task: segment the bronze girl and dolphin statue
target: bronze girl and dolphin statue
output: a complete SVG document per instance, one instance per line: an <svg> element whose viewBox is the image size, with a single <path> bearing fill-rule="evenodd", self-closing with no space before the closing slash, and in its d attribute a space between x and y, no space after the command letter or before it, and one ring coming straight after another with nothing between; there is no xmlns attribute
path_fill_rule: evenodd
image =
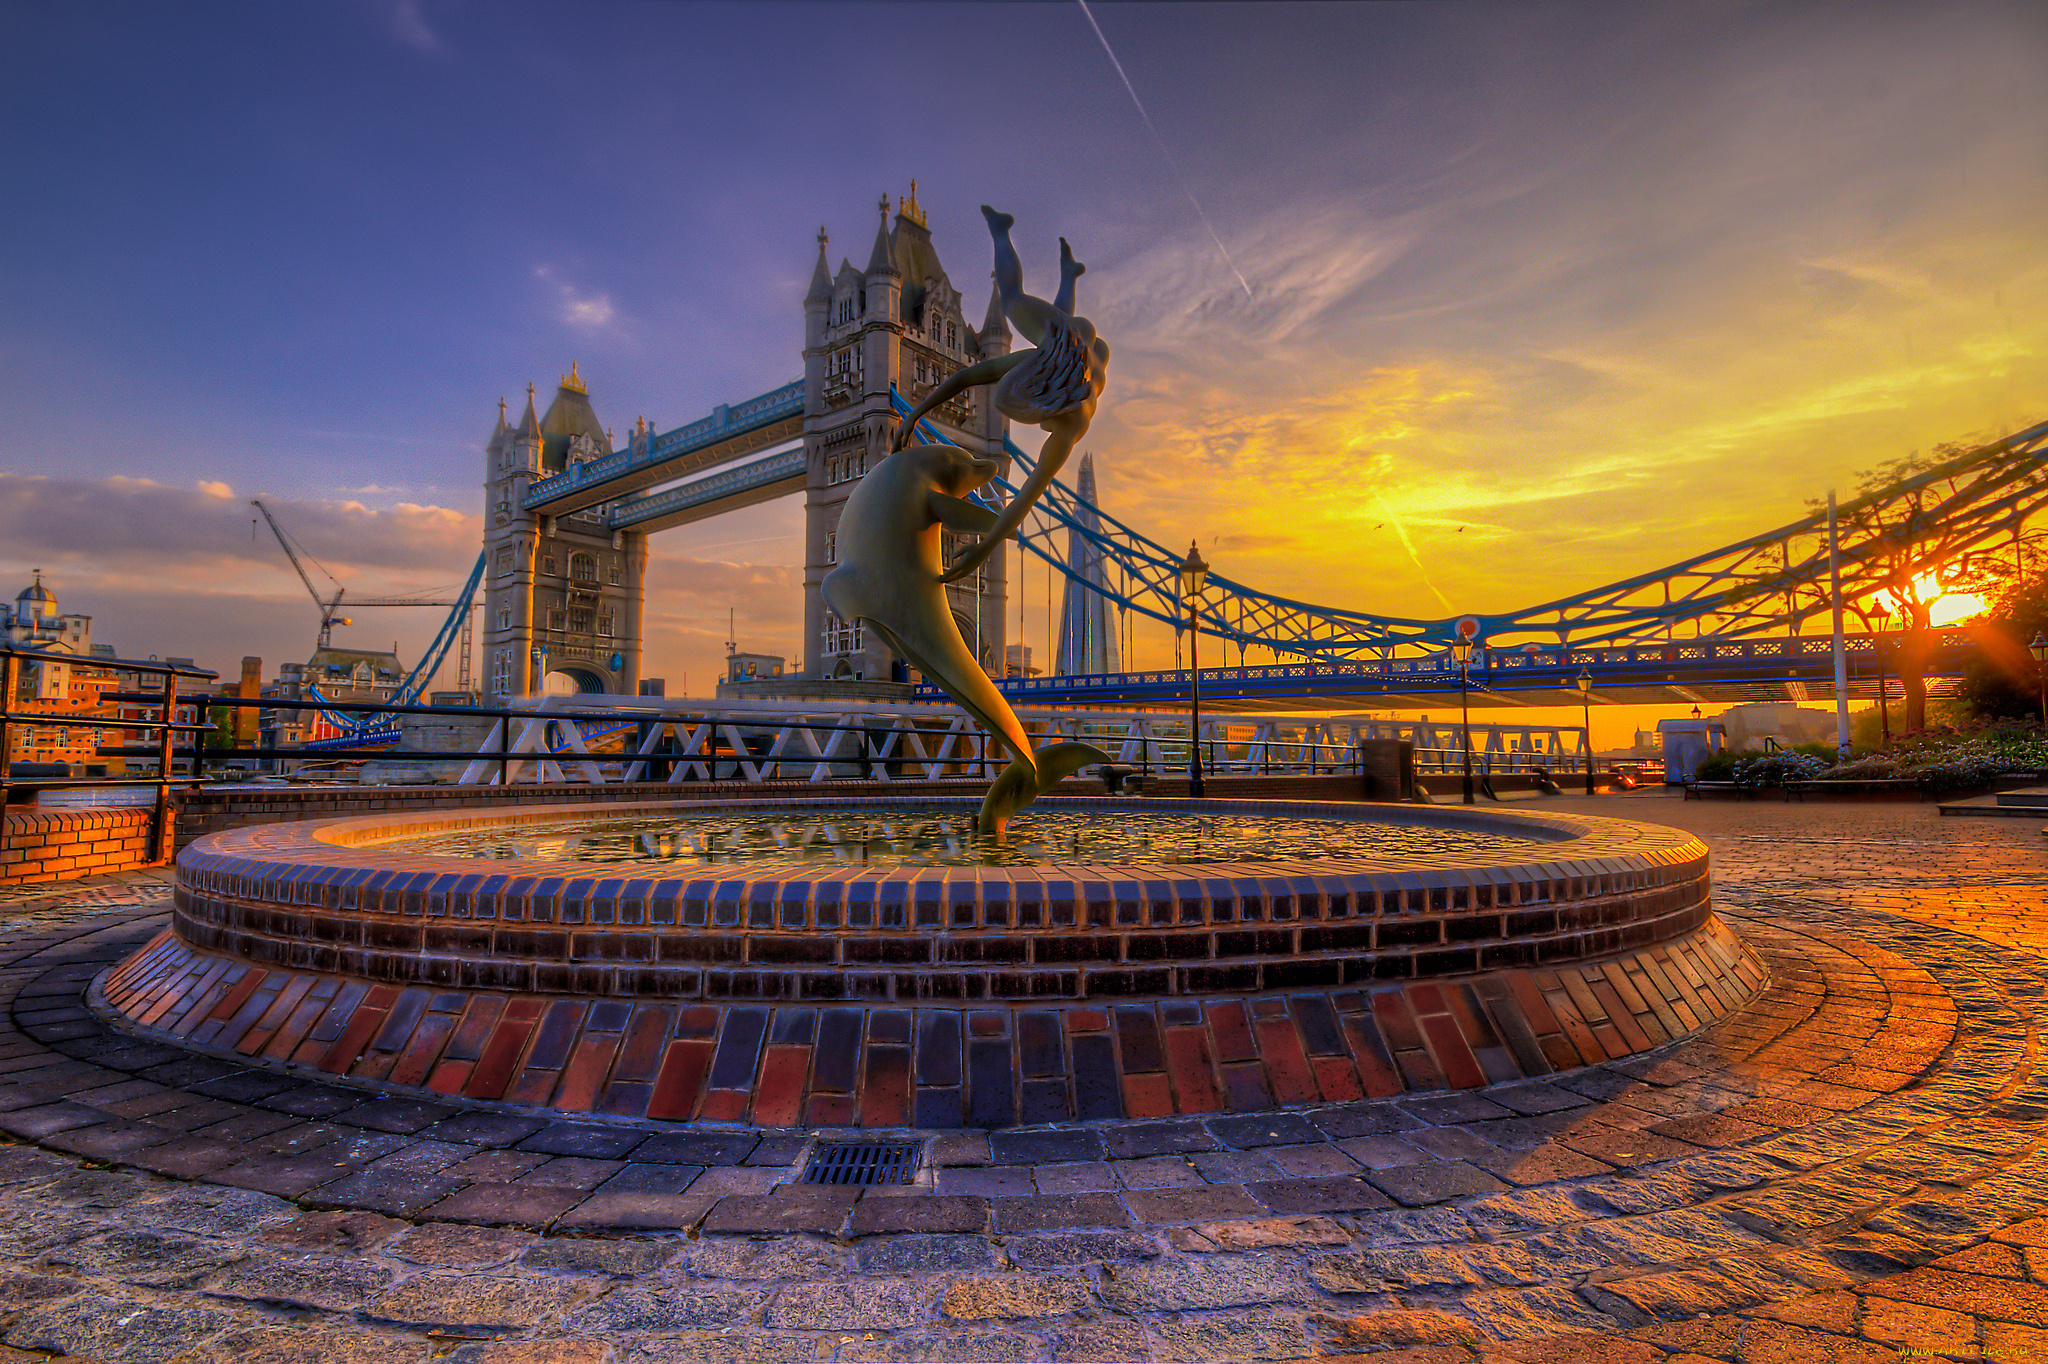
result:
<svg viewBox="0 0 2048 1364"><path fill-rule="evenodd" d="M889 456L868 472L847 500L838 529L839 566L821 584L825 600L843 620L862 619L877 627L895 650L944 691L1014 755L988 792L976 820L978 833L1001 835L1010 816L1083 766L1111 761L1105 752L1087 743L1059 742L1035 751L1020 721L963 640L947 601L944 584L971 573L1019 526L1086 432L1105 386L1109 349L1088 320L1073 315L1075 281L1084 271L1062 238L1061 288L1051 303L1023 292L1022 264L1009 237L1013 218L983 205L995 247L995 276L1004 312L1033 348L986 360L951 374L902 421ZM951 445L910 445L917 423L931 410L969 388L993 384L995 407L1013 421L1040 425L1047 433L1033 476L999 516L965 496L993 478L997 465ZM949 566L942 561L942 528L983 536Z"/></svg>

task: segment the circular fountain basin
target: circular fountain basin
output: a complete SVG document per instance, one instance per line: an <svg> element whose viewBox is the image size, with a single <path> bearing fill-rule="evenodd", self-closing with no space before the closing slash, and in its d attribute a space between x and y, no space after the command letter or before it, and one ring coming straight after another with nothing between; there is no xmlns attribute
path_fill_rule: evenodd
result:
<svg viewBox="0 0 2048 1364"><path fill-rule="evenodd" d="M1239 805L1221 809L1174 810L1125 805L1106 810L1088 802L1040 801L1013 818L1002 838L976 835L971 801L940 800L803 809L735 810L726 807L603 818L581 811L575 819L438 832L380 842L381 851L496 860L538 859L583 864L586 876L657 870L666 875L768 874L785 869L842 870L949 867L1122 867L1179 863L1197 867L1337 858L1392 862L1449 855L1513 861L1540 845L1572 837L1563 830L1410 819L1335 818L1318 813L1278 813Z"/></svg>
<svg viewBox="0 0 2048 1364"><path fill-rule="evenodd" d="M974 802L688 802L354 818L238 830L201 839L181 853L171 927L102 983L105 1007L150 1034L369 1083L623 1117L787 1125L988 1126L1269 1106L1488 1083L1611 1059L1661 1045L1740 1005L1763 981L1755 957L1711 913L1706 847L1687 833L1613 819L1396 805L1050 798L1020 817L1008 849L961 834Z"/></svg>

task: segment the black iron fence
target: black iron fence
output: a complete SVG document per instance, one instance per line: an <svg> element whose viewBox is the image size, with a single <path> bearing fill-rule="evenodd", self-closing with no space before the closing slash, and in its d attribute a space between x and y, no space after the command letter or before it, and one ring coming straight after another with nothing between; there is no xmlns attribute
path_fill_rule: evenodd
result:
<svg viewBox="0 0 2048 1364"><path fill-rule="evenodd" d="M471 749L424 749L399 747L323 749L317 746L205 746L198 735L216 732L212 724L189 726L198 733L184 757L197 777L205 764L255 760L353 766L368 762L484 762L494 764L496 785L505 785L513 763L645 763L644 781L667 782L677 766L703 766L706 776L686 775L678 780L733 780L752 767L766 780L791 779L788 769L802 769L806 779L820 766L828 767L828 779L862 780L879 772L897 780L909 769L941 762L957 775L992 779L1008 760L990 754L988 735L975 733L970 755L938 759L901 752L901 739L913 732L923 739L944 739L951 719L911 731L896 722L868 724L684 711L574 708L548 709L292 700L215 695L183 695L176 702L203 715L221 707L374 716L412 715L497 722L497 746ZM1291 757L1277 760L1266 750L1254 763L1230 758L1228 750L1246 743L1204 739L1205 770L1216 772L1288 770L1329 775L1362 773L1362 757L1355 745L1301 741L1264 745L1264 749L1284 748ZM637 740L620 753L581 753L550 743L541 751L513 748L512 721L603 724L635 728ZM1187 771L1187 740L1153 739L1140 743L1134 760L1116 765L1142 775ZM841 754L828 737L821 745L830 756L773 753L775 731L855 736L856 749ZM702 745L686 753L671 743L642 753L648 726L704 726L708 731ZM726 727L741 732L744 752L716 732ZM107 756L138 755L146 750L109 747ZM1102 735L1104 742L1115 744L1122 736Z"/></svg>
<svg viewBox="0 0 2048 1364"><path fill-rule="evenodd" d="M213 731L200 709L198 722L180 723L176 716L187 700L176 693L179 678L213 682L218 673L154 661L137 661L27 649L0 644L0 740L0 805L18 803L18 793L36 793L47 790L155 787L150 859L163 860L172 846L170 789L173 785L178 735L191 735L194 753L202 735ZM156 774L146 777L77 776L48 769L61 765L15 763L18 727L78 727L155 733L155 743L131 752L156 759ZM43 691L41 669L55 668L161 679L160 690L144 693L102 693L100 703L150 706L158 711L155 719L128 719L75 710L24 710L38 698L22 696L24 682L34 681L36 692ZM65 699L72 693L67 679ZM190 771L199 771L195 758Z"/></svg>

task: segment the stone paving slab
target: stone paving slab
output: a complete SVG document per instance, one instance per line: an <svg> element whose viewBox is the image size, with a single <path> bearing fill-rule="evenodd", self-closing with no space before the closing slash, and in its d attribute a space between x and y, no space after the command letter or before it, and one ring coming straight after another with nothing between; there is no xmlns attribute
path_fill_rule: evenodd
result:
<svg viewBox="0 0 2048 1364"><path fill-rule="evenodd" d="M986 1180L984 1193L868 1190L845 1204L788 1185L801 1149L737 1129L658 1129L615 1155L592 1150L593 1136L495 1114L397 1115L341 1085L237 1090L232 1072L81 1033L70 997L149 932L160 905L0 926L0 1128L43 1132L0 1147L0 1346L23 1358L365 1360L1367 1359L1403 1364L1493 1361L2048 1359L2048 1111L2033 1033L2048 986L2048 863L2038 831L1988 822L1952 843L1931 809L1672 805L1623 813L1690 824L1716 848L1720 908L1772 966L1772 983L1759 998L1676 1047L1515 1085L1307 1110L949 1137L930 1151L937 1172ZM589 1235L594 1205L658 1197L704 1201L675 1211L693 1230ZM440 1204L516 1198L535 1190L508 1227L456 1223ZM260 1160L320 1181L285 1194L223 1182ZM712 1231L724 1204L733 1220L786 1218L831 1230ZM1350 1187L1375 1202L1327 1210L1274 1207ZM174 1180L139 1169L135 1156L165 1148L196 1175ZM375 1199L453 1185L419 1211L377 1210ZM907 1227L908 1208L934 1208L959 1224ZM538 1211L550 1191L581 1200L548 1221Z"/></svg>

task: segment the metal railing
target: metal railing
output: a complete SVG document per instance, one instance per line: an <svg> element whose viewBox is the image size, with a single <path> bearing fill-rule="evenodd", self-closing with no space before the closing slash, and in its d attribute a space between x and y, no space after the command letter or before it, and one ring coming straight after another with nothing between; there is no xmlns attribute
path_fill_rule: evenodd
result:
<svg viewBox="0 0 2048 1364"><path fill-rule="evenodd" d="M337 711L475 721L474 745L441 749L395 747L342 753L288 746L204 749L200 761L463 763L460 785L509 785L524 782L742 782L858 780L896 783L995 776L1008 760L964 714L950 708L843 701L819 705L784 702L671 703L661 698L575 696L528 699L501 706L452 707L195 696L180 699L193 706ZM1391 739L1411 744L1420 773L1456 770L1463 761L1464 726L1429 721L1220 716L1204 719L1199 739L1206 774L1271 776L1361 773L1366 743ZM1190 740L1186 718L1153 712L1023 711L1018 714L1034 744L1083 739L1104 749L1116 765L1144 774L1186 772ZM1579 769L1585 759L1583 731L1576 727L1475 723L1470 728L1475 763L1497 773ZM616 747L592 742L604 731L620 737Z"/></svg>
<svg viewBox="0 0 2048 1364"><path fill-rule="evenodd" d="M175 783L176 735L194 735L193 755L197 753L199 735L213 731L211 723L178 723L178 708L187 702L176 693L178 678L214 681L218 673L152 661L144 662L26 649L0 644L0 724L0 807L13 803L16 791L119 788L149 786L155 788L149 860L163 861L172 846L170 790ZM43 728L77 728L155 731L156 742L142 753L155 757L157 773L150 777L15 776L13 756L16 726ZM78 711L44 711L20 710L24 660L37 669L49 666L162 679L157 693L103 693L101 703L150 705L159 709L156 720L131 720ZM200 762L193 756L191 769L196 776Z"/></svg>

